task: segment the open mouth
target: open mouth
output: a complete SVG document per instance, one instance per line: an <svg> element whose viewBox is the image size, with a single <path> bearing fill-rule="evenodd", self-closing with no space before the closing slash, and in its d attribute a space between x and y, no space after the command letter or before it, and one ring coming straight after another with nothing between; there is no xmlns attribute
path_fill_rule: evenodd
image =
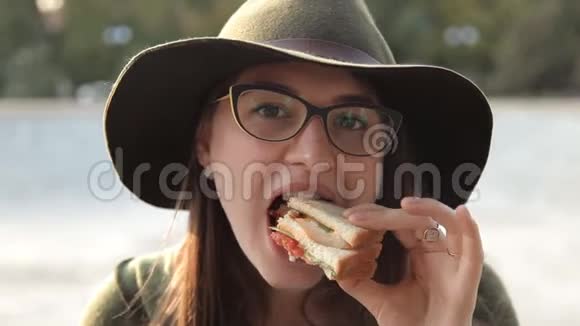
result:
<svg viewBox="0 0 580 326"><path fill-rule="evenodd" d="M287 200L281 195L279 195L273 200L268 209L269 223L269 227L274 227L277 223L277 219L281 216L285 215L289 209L286 204Z"/></svg>

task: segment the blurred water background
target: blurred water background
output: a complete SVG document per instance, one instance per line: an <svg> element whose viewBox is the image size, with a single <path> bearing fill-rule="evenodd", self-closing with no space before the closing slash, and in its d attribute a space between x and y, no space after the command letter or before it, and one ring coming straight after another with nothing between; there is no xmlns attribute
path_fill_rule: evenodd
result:
<svg viewBox="0 0 580 326"><path fill-rule="evenodd" d="M106 193L99 193L89 185L90 175L103 172L101 189L112 186L116 179L110 172L101 127L102 104L81 105L65 101L0 101L0 240L0 325L75 325L93 290L121 259L159 249L173 215L173 211L154 208L133 198L123 188L116 199L106 201L102 199ZM511 295L523 325L579 325L578 302L580 266L577 258L580 247L578 210L580 177L580 99L497 99L493 102L495 129L490 159L479 187L469 204L480 224L488 261L502 277ZM181 213L168 240L169 244L176 243L184 233L185 219Z"/></svg>

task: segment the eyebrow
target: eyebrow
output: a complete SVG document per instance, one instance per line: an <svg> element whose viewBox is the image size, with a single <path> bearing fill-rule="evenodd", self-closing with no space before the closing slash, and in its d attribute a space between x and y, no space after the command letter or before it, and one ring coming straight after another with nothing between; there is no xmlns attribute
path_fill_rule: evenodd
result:
<svg viewBox="0 0 580 326"><path fill-rule="evenodd" d="M374 104L378 104L376 100L372 97L368 95L358 94L343 94L336 96L333 100L333 102L338 103L358 102ZM299 95L299 92L295 89L287 85L276 82L268 81L255 81L254 83L265 86L275 87L291 93Z"/></svg>

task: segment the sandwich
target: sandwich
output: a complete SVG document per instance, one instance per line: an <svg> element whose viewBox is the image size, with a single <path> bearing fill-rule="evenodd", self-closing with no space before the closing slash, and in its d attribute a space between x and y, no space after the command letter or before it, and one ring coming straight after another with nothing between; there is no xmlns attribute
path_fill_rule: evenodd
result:
<svg viewBox="0 0 580 326"><path fill-rule="evenodd" d="M270 212L271 218L275 220L275 225L272 229L271 237L277 245L281 246L288 251L290 262L300 259L309 264L318 266L322 269L329 280L340 280L352 278L362 279L371 278L375 273L377 266L376 259L381 252L384 232L369 230L351 224L342 214L345 209L325 200L290 197L286 203L282 203Z"/></svg>

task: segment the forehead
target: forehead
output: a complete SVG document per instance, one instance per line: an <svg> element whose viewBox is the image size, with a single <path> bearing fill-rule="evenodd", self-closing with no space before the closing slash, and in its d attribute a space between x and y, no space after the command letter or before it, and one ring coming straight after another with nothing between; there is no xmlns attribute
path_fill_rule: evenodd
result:
<svg viewBox="0 0 580 326"><path fill-rule="evenodd" d="M357 78L349 71L343 68L324 66L312 63L290 62L281 63L264 64L251 67L243 71L238 77L237 83L269 81L284 85L296 90L303 95L323 92L327 96L331 93L338 95L346 93L363 94L372 96L374 92L371 86L367 83Z"/></svg>

